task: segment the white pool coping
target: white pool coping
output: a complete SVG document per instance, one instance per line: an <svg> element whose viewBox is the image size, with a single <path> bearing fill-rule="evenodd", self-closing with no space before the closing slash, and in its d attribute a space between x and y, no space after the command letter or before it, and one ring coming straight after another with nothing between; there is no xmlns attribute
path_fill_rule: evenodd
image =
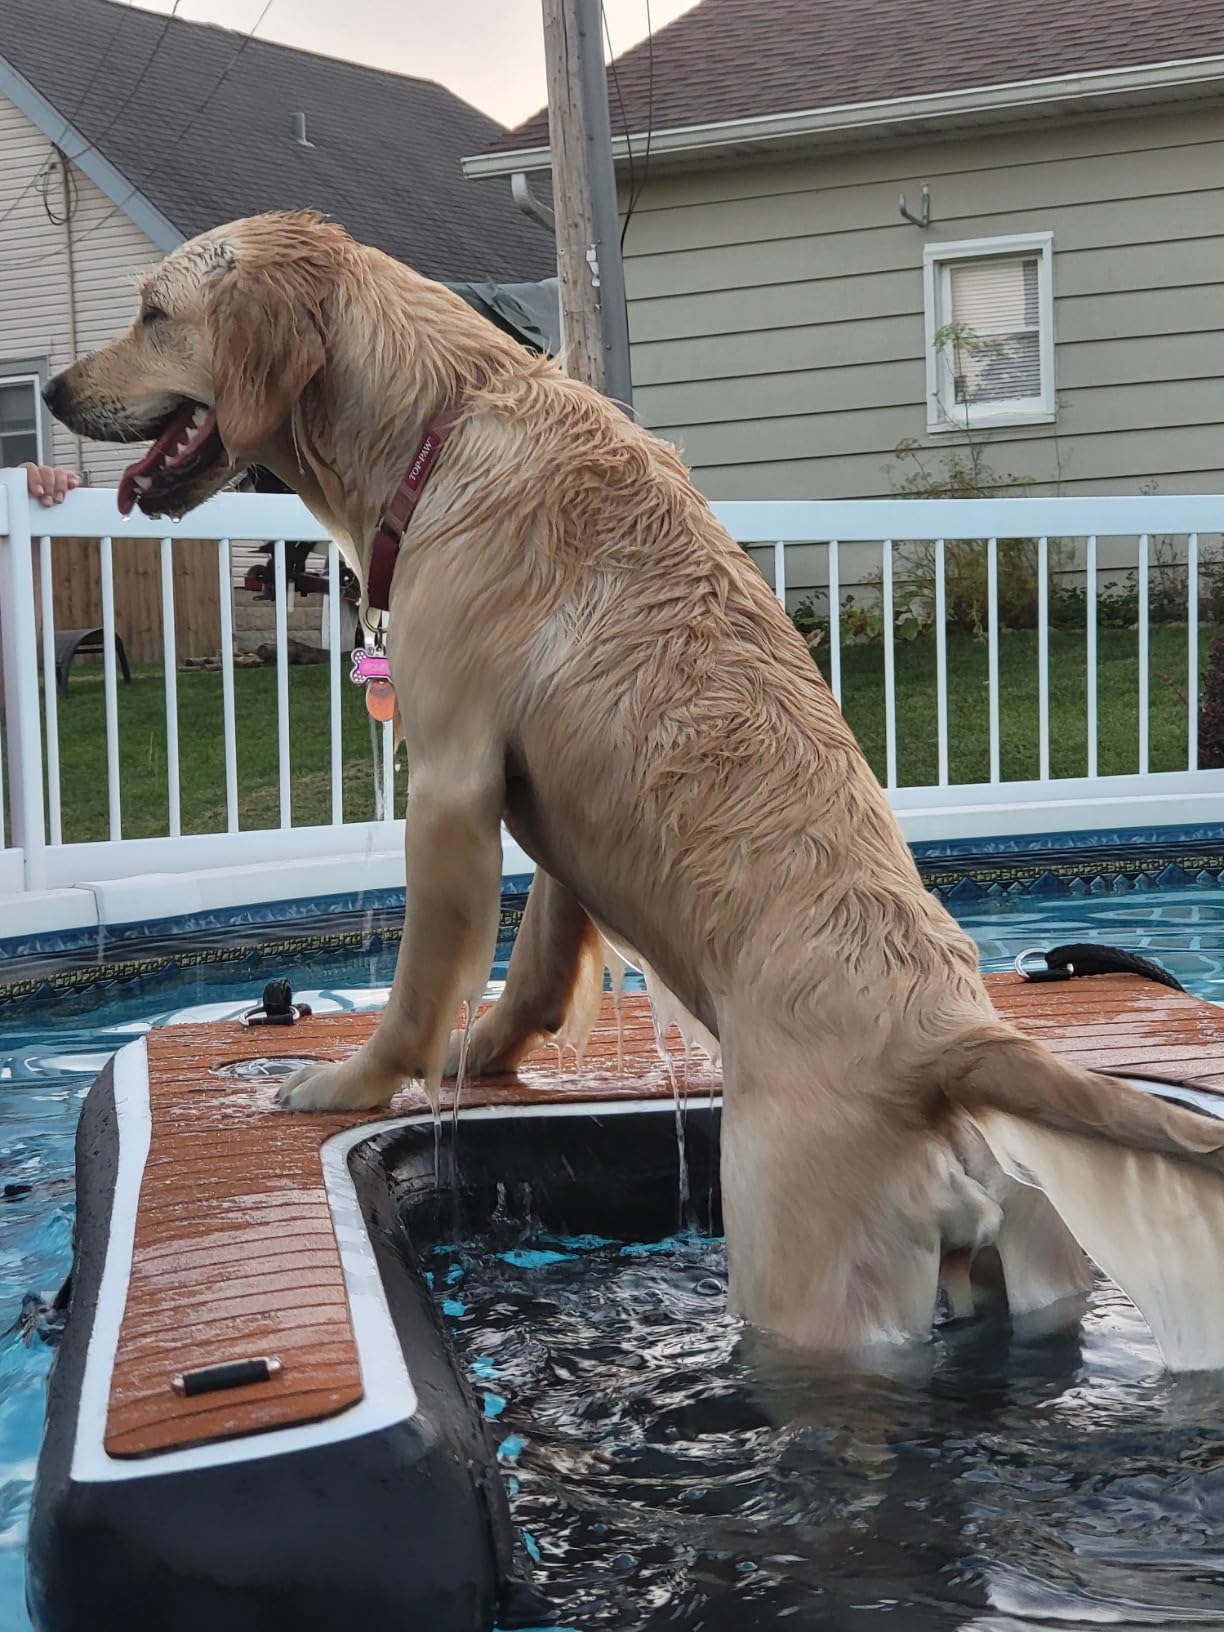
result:
<svg viewBox="0 0 1224 1632"><path fill-rule="evenodd" d="M338 853L332 856L191 871L145 873L126 878L81 882L71 887L43 891L0 894L0 937L6 939L191 916L211 911L404 888L404 857L402 845L391 850ZM503 878L534 874L535 862L507 835L503 834Z"/></svg>
<svg viewBox="0 0 1224 1632"><path fill-rule="evenodd" d="M83 876L66 887L0 893L0 941L188 917L212 912L404 888L402 823L335 828L268 830L240 837L261 840L261 859L230 866L196 866L181 857L179 870L138 871L126 877L89 876L90 869L117 866L113 852L126 846L73 845ZM1079 842L1085 833L1180 833L1197 827L1218 828L1224 803L1224 771L1197 773L1195 788L1184 786L1186 773L1010 785L958 786L936 791L948 803L932 803L931 789L894 789L889 796L902 833L910 845L984 840L996 848L1002 835L1020 842L1037 837ZM209 860L225 851L225 834L181 840L130 841L148 862L164 844L202 846L190 856ZM534 875L535 863L503 828L503 878ZM1027 863L1040 867L1040 849L1022 854ZM334 830L337 850L326 851ZM0 883L10 880L0 867Z"/></svg>

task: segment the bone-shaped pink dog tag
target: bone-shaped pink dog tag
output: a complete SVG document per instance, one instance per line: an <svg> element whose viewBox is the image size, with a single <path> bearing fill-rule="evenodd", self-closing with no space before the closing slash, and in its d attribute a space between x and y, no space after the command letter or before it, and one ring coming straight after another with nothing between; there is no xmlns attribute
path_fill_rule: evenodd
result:
<svg viewBox="0 0 1224 1632"><path fill-rule="evenodd" d="M352 653L350 679L353 683L364 686L366 709L373 719L384 722L393 719L395 707L395 695L389 672L389 664L384 652L368 649L355 649Z"/></svg>

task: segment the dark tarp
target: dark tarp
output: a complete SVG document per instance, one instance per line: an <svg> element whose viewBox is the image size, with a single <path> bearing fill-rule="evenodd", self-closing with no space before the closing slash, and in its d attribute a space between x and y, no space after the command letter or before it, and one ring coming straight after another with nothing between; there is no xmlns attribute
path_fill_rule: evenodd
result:
<svg viewBox="0 0 1224 1632"><path fill-rule="evenodd" d="M561 346L561 329L558 280L554 277L542 281L505 283L485 282L448 282L448 286L484 316L527 346L550 355L557 355Z"/></svg>

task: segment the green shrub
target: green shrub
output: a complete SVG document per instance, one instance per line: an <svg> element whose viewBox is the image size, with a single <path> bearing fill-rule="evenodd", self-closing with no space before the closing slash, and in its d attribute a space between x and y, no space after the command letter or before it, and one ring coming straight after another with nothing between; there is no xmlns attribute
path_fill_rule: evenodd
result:
<svg viewBox="0 0 1224 1632"><path fill-rule="evenodd" d="M1200 769L1212 769L1224 767L1224 638L1217 637L1212 643L1204 679L1198 719L1198 761Z"/></svg>
<svg viewBox="0 0 1224 1632"><path fill-rule="evenodd" d="M922 445L911 439L897 444L896 457L910 468L893 483L897 496L930 499L966 499L1024 494L1031 484L1027 478L998 472L984 462L981 448L973 445L943 453L941 467L927 462ZM948 629L983 638L988 625L986 540L952 541L944 543L945 606ZM997 546L999 623L1003 628L1034 628L1037 621L1037 545L1035 540L1001 540ZM936 548L930 541L903 545L896 568L896 602L908 606L921 626L934 627L936 599Z"/></svg>
<svg viewBox="0 0 1224 1632"><path fill-rule="evenodd" d="M852 594L842 598L839 608L839 642L842 647L882 644L884 633L884 620L882 604L860 605ZM817 608L810 596L800 603L792 612L792 620L813 653L829 643L831 626L829 616ZM924 621L912 607L894 607L893 640L905 643L915 640L930 630L930 623Z"/></svg>
<svg viewBox="0 0 1224 1632"><path fill-rule="evenodd" d="M980 444L949 450L936 459L912 438L895 448L904 473L888 468L896 496L932 499L962 499L1024 494L1031 484L1027 478L997 472L985 462ZM945 608L947 631L984 639L988 628L988 574L986 540L949 540L944 544ZM894 565L894 639L907 642L934 628L936 619L936 546L928 540L898 544ZM1000 540L997 545L998 622L1002 630L1035 630L1038 622L1039 596L1037 540ZM1148 582L1148 618L1153 625L1184 623L1187 613L1187 565L1177 560L1173 539L1154 540ZM1087 627L1087 591L1085 585L1066 582L1062 576L1071 569L1072 551L1063 540L1049 540L1049 626L1069 632ZM1106 586L1097 585L1096 618L1100 629L1134 629L1139 619L1138 572L1132 567ZM840 637L843 645L870 645L883 639L883 614L879 604L859 605L848 595L840 608ZM1204 553L1200 557L1199 600L1201 622L1224 623L1224 555ZM794 621L814 652L829 639L829 618L809 597L794 610ZM883 589L879 571L866 580L877 596Z"/></svg>

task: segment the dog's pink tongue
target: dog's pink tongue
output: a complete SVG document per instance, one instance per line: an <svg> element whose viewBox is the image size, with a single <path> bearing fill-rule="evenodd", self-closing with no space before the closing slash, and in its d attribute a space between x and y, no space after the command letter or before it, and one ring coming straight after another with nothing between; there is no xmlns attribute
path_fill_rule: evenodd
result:
<svg viewBox="0 0 1224 1632"><path fill-rule="evenodd" d="M123 516L130 515L140 493L136 484L137 478L150 475L173 448L190 424L195 412L195 404L187 403L174 417L141 459L128 466L121 476L117 497L118 509Z"/></svg>

